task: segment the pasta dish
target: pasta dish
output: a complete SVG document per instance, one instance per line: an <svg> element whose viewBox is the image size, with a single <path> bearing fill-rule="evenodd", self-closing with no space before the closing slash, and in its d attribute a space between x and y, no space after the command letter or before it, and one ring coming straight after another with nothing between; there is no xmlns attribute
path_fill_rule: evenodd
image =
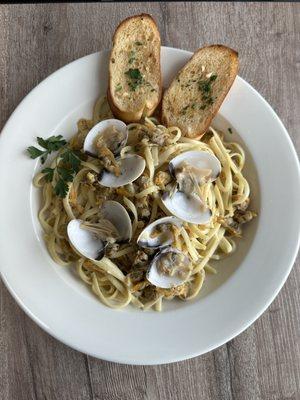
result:
<svg viewBox="0 0 300 400"><path fill-rule="evenodd" d="M84 119L78 120L78 131L68 144L60 138L56 143L51 137L44 147L57 152L50 165L34 177L34 185L42 190L43 196L39 217L48 251L55 262L62 266L75 265L80 278L105 305L114 308L123 308L130 304L144 310L150 309L161 310L163 301L172 299L191 300L197 296L208 274L215 274L216 270L211 263L226 257L235 251L238 239L242 233L242 225L254 217L255 213L248 210L250 191L249 185L243 174L245 159L244 151L238 143L224 141L224 134L210 127L201 141L183 136L179 127L164 127L156 117L143 118L140 122L127 125L113 117L105 97L98 99L91 120Z"/></svg>

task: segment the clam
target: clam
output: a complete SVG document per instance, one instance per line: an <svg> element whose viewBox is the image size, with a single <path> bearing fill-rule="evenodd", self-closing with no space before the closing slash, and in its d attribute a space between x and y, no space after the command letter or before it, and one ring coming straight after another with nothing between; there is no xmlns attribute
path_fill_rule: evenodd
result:
<svg viewBox="0 0 300 400"><path fill-rule="evenodd" d="M126 185L136 180L143 172L145 168L146 164L144 158L140 156L136 155L127 155L122 158L117 158L116 161L119 167L119 173L117 174L111 171L103 170L100 175L98 180L101 185L107 187L114 188Z"/></svg>
<svg viewBox="0 0 300 400"><path fill-rule="evenodd" d="M67 227L67 232L71 245L78 254L86 258L93 260L99 260L104 256L106 247L109 243L111 244L117 242L130 241L132 234L132 226L130 218L125 208L119 203L115 201L106 201L101 209L99 213L100 218L98 223L92 223L78 219L74 219L70 221Z"/></svg>
<svg viewBox="0 0 300 400"><path fill-rule="evenodd" d="M145 168L145 161L142 156L134 155L126 155L122 158L118 157L122 148L126 145L128 138L128 128L124 122L116 119L108 119L100 122L93 127L85 138L83 149L85 152L91 156L101 158L104 168L99 177L99 182L102 186L114 188L122 186L130 183L137 179L143 172Z"/></svg>
<svg viewBox="0 0 300 400"><path fill-rule="evenodd" d="M192 150L194 151L188 151L180 154L171 160L169 164L169 167L172 174L183 165L190 166L191 168L191 172L195 174L196 178L199 183L203 183L203 179L213 181L217 178L221 171L221 166L220 162L217 157L210 153L203 151Z"/></svg>
<svg viewBox="0 0 300 400"><path fill-rule="evenodd" d="M84 152L92 156L97 157L102 146L109 149L114 155L118 155L123 147L126 145L128 137L128 130L126 124L122 121L115 119L108 119L102 121L97 124L90 130L85 139L83 147Z"/></svg>
<svg viewBox="0 0 300 400"><path fill-rule="evenodd" d="M141 247L155 249L162 248L171 245L174 241L174 234L172 230L172 226L175 226L179 228L182 226L182 221L177 218L173 216L164 217L157 220L150 224L142 231L137 240L137 244Z"/></svg>
<svg viewBox="0 0 300 400"><path fill-rule="evenodd" d="M168 247L159 252L154 258L151 263L148 270L147 274L147 278L149 282L153 285L157 287L169 289L180 285L187 281L190 276L191 272L191 262L188 256L182 252L177 249L170 247Z"/></svg>
<svg viewBox="0 0 300 400"><path fill-rule="evenodd" d="M208 223L211 217L212 213L204 204L199 192L199 186L207 182L216 180L221 171L221 165L217 157L207 152L201 151L189 151L179 155L170 161L169 165L169 169L176 181L176 186L174 186L172 191L165 193L162 198L163 203L170 213L187 222L197 224L204 224Z"/></svg>
<svg viewBox="0 0 300 400"><path fill-rule="evenodd" d="M194 224L205 224L209 222L212 215L211 210L205 207L201 199L196 194L186 195L185 193L177 191L172 197L168 194L163 194L162 201L170 213L186 222Z"/></svg>

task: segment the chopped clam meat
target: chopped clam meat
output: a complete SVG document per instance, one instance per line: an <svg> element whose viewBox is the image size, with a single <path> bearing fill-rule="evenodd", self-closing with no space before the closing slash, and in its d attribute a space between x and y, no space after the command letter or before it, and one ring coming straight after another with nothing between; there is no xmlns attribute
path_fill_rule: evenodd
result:
<svg viewBox="0 0 300 400"><path fill-rule="evenodd" d="M146 264L148 260L148 256L144 251L140 250L138 250L135 257L133 264L136 265L142 265Z"/></svg>
<svg viewBox="0 0 300 400"><path fill-rule="evenodd" d="M152 232L151 231L150 237L153 238L154 238L161 235L163 233L170 232L172 230L172 226L174 226L170 223L166 223L162 224L163 223L156 225Z"/></svg>
<svg viewBox="0 0 300 400"><path fill-rule="evenodd" d="M175 176L179 186L179 190L187 194L190 194L197 191L197 187L199 183L201 185L209 181L212 173L212 169L203 169L195 167L191 165L186 162L182 162L176 169L175 172Z"/></svg>
<svg viewBox="0 0 300 400"><path fill-rule="evenodd" d="M155 178L154 183L158 186L163 189L165 189L166 185L170 183L172 179L171 175L167 172L163 171L159 171L156 175Z"/></svg>
<svg viewBox="0 0 300 400"><path fill-rule="evenodd" d="M165 146L169 142L170 136L167 132L163 132L163 131L157 128L153 128L155 129L142 129L140 133L140 140L143 142L149 143L155 145L161 146Z"/></svg>
<svg viewBox="0 0 300 400"><path fill-rule="evenodd" d="M97 222L98 223L93 223L86 221L82 222L81 227L81 228L93 233L100 239L107 242L108 243L114 243L119 237L119 233L115 226L108 220L106 219L102 219Z"/></svg>
<svg viewBox="0 0 300 400"><path fill-rule="evenodd" d="M106 170L111 172L117 176L120 176L120 167L115 159L114 154L106 147L99 147L97 148L98 152L98 156L103 166Z"/></svg>
<svg viewBox="0 0 300 400"><path fill-rule="evenodd" d="M177 275L180 278L184 280L189 275L190 271L190 264L187 257L181 253L171 252L167 252L163 254L157 261L157 269L159 273L169 276L173 276Z"/></svg>
<svg viewBox="0 0 300 400"><path fill-rule="evenodd" d="M103 131L103 132L96 137L94 144L98 152L103 147L107 147L112 153L116 153L119 149L120 145L124 138L124 134L120 131L113 125L108 127Z"/></svg>
<svg viewBox="0 0 300 400"><path fill-rule="evenodd" d="M150 186L150 182L151 184L149 177L146 175L144 174L142 175L137 179L135 183L138 185L140 190L143 190Z"/></svg>

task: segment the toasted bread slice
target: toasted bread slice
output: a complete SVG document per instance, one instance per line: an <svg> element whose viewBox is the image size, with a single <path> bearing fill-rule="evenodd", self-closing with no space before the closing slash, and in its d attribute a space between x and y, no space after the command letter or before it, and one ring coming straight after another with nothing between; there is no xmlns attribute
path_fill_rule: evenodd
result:
<svg viewBox="0 0 300 400"><path fill-rule="evenodd" d="M200 49L194 53L192 57L185 66L181 69L164 94L162 102L162 122L168 126L179 126L184 136L200 138L207 130L213 118L218 111L225 97L233 83L238 71L238 54L234 50L222 45L212 45Z"/></svg>
<svg viewBox="0 0 300 400"><path fill-rule="evenodd" d="M126 122L132 122L139 121L142 116L148 116L152 115L160 101L162 92L161 85L160 51L161 45L160 35L156 23L149 14L142 14L123 20L116 30L113 39L113 46L110 57L109 70L108 101L114 115L122 120Z"/></svg>

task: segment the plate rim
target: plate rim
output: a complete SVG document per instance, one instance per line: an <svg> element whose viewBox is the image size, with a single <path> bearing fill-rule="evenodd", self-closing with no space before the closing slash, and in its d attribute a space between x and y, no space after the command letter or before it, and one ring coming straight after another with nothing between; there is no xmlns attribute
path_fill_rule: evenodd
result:
<svg viewBox="0 0 300 400"><path fill-rule="evenodd" d="M256 320L261 316L274 300L282 288L288 277L295 262L300 244L300 225L298 231L297 245L294 250L286 269L284 276L281 280L276 289L265 304L258 310L256 314L241 327L222 340L207 347L206 351L200 353L196 351L192 354L177 356L176 354L171 358L158 363L165 364L185 360L208 352L221 346L234 338L245 330ZM30 310L14 290L13 287L7 279L1 265L0 268L0 275L6 287L11 295L26 314L40 327L53 337L68 346L82 353L83 350L78 346L65 340L63 335L60 335L53 331L38 317ZM290 137L284 125L277 114L271 106L255 88L238 75L237 79L242 81L244 85L258 97L265 105L272 116L280 126L285 136L289 149L290 154L292 154L294 163L297 167L298 179L300 176L300 166L296 150ZM51 77L83 59L95 55L101 54L110 50L105 49L76 59L60 68L49 75L45 78L28 93L22 100L11 114L2 129L0 136L0 146L11 121L25 102ZM146 363L134 362L134 360L126 361L122 361L115 357L101 357L103 360L115 362L123 364L142 365L153 365L157 364L157 360L149 361ZM190 57L193 53L188 51L171 47L161 46L165 49L185 53L185 55ZM84 351L84 354L90 355L94 357L99 357L93 353Z"/></svg>

